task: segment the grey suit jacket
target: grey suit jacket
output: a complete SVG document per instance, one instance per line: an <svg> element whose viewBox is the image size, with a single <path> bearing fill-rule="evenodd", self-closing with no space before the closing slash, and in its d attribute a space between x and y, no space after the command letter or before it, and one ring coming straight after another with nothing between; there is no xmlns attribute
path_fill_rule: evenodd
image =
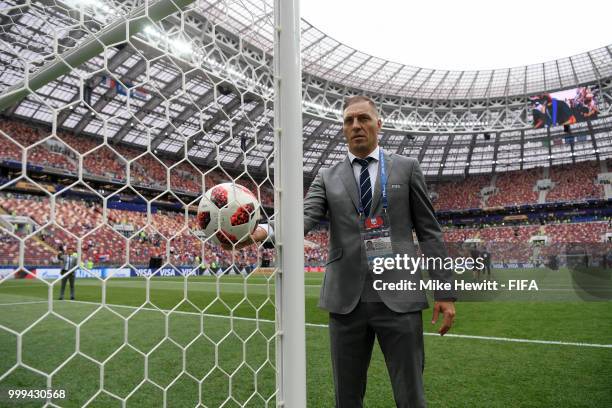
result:
<svg viewBox="0 0 612 408"><path fill-rule="evenodd" d="M351 312L359 302L369 270L364 245L360 236L359 203L358 189L350 161L347 156L343 161L320 171L310 187L304 202L304 235L327 216L330 222L329 254L319 302L319 307L334 313L345 314ZM422 172L416 159L385 152L384 159L386 164L388 209L394 252L414 254L413 229L421 246L428 242L431 255L442 255L442 232L435 217ZM428 306L424 292L402 291L379 291L380 298L392 311L407 312L421 310ZM412 276L404 270L384 272L376 277L386 282L408 279L417 282L420 278L420 271ZM380 170L374 188L371 215L380 214L382 210ZM451 282L451 271L429 270L430 276L435 279ZM444 299L454 297L452 293L434 291L434 299Z"/></svg>

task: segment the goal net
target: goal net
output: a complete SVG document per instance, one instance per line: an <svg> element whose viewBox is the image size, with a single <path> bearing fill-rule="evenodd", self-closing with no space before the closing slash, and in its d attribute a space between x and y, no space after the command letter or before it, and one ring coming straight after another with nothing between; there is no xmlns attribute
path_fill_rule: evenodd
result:
<svg viewBox="0 0 612 408"><path fill-rule="evenodd" d="M278 248L272 240L235 251L221 249L212 236L205 235L197 220L197 206L206 192L219 183L234 183L245 187L257 197L261 224L277 218L277 242L282 234L281 174L273 173L283 154L278 140L283 121L275 105L282 91L273 57L284 47L279 41L279 13L269 1L152 0L148 1L88 0L34 1L5 0L0 2L0 111L0 405L5 406L12 389L11 398L61 406L175 406L238 407L273 406L286 403L284 342L292 332L281 323L291 311L283 308L283 259L291 250ZM300 82L284 85L300 89Z"/></svg>

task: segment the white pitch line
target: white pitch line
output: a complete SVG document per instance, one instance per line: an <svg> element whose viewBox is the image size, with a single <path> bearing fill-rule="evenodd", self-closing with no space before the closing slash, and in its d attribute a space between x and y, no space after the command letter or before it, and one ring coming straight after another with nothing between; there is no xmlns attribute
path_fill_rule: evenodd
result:
<svg viewBox="0 0 612 408"><path fill-rule="evenodd" d="M612 348L612 344L603 344L576 342L571 342L531 339L511 338L489 336L485 336L458 334L447 333L444 337L463 338L481 340L520 343L569 346L599 348ZM104 306L111 307L133 309L137 309L160 312L193 315L201 316L201 313L190 312L186 311L174 311L166 309L161 309L114 304L106 304ZM215 314L202 314L205 316L226 319L230 319L246 321L269 323L276 323L274 320L249 318L245 317L217 315ZM0 304L0 306L21 305L25 304L46 303L49 301L34 301L30 302L21 302ZM328 324L305 323L305 327L324 328L328 328ZM102 303L86 301L70 301L67 300L64 302L98 305ZM424 332L424 335L429 336L441 337L439 333L431 332Z"/></svg>
<svg viewBox="0 0 612 408"><path fill-rule="evenodd" d="M22 302L4 303L0 303L0 306L5 306L24 305L33 304L48 303L48 300L44 300L46 301L26 301Z"/></svg>
<svg viewBox="0 0 612 408"><path fill-rule="evenodd" d="M219 282L219 286L228 285L253 286L274 286L274 283L255 283L233 282ZM184 285L184 282L180 281L164 281L152 280L151 283L154 284L160 283L169 284ZM188 282L188 285L194 284L203 285L217 285L217 282ZM304 287L321 287L321 284L305 284Z"/></svg>
<svg viewBox="0 0 612 408"><path fill-rule="evenodd" d="M592 343L570 342L555 341L543 340L538 340L514 338L495 337L485 336L470 335L456 334L445 334L444 337L452 337L474 339L494 341L510 342L523 343L542 344L553 345L574 346L583 347L606 348L612 348L612 344L596 344ZM439 333L430 333L428 332L424 335L435 336L440 336Z"/></svg>

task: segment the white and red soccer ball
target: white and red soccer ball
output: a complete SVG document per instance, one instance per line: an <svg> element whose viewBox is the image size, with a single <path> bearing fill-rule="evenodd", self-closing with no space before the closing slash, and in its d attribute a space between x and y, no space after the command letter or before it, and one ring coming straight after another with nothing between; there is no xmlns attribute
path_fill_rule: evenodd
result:
<svg viewBox="0 0 612 408"><path fill-rule="evenodd" d="M198 226L202 229L206 238L210 237L212 242L219 244L234 244L245 240L256 229L259 218L260 203L252 192L242 185L231 183L223 183L213 187L206 192L199 203L197 217Z"/></svg>

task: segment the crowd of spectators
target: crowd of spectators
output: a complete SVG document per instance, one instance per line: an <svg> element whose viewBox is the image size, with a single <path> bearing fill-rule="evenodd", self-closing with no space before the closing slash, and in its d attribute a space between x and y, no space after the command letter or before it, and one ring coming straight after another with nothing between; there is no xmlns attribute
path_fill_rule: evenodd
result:
<svg viewBox="0 0 612 408"><path fill-rule="evenodd" d="M561 243L573 242L578 243L602 242L602 237L608 232L612 232L612 226L609 222L603 221L595 222L555 222L544 225L520 225L504 226L470 227L461 228L447 227L443 228L445 242L463 242L467 240L481 240L485 242L500 242L527 243L534 236L548 236L552 242Z"/></svg>
<svg viewBox="0 0 612 408"><path fill-rule="evenodd" d="M49 265L57 262L56 255L60 248L77 248L77 240L81 240L82 258L83 262L91 260L94 264L143 266L148 264L151 257L162 257L173 265L195 265L198 256L201 264L226 268L233 264L253 267L260 264L262 258L272 260L274 256L273 250L260 248L253 245L238 253L227 252L210 241L199 238L195 233L198 229L194 215L161 210L154 211L150 216L143 212L114 209L107 209L107 221L104 221L102 205L91 201L57 197L52 207L50 197L0 193L0 213L16 216L26 216L36 224L38 229L25 231L23 227L10 232L0 227L0 240L4 243L0 257L0 262L6 264L17 263L19 254L19 237L25 238L26 250L25 262L29 264ZM320 233L312 239L321 242ZM307 253L318 249L308 248ZM53 207L54 217L50 216Z"/></svg>
<svg viewBox="0 0 612 408"><path fill-rule="evenodd" d="M56 257L56 250L47 246L42 241L29 239L24 241L24 265L49 265ZM4 229L0 228L0 245L2 249L0 252L0 265L19 265L20 240ZM19 233L14 235L20 236Z"/></svg>
<svg viewBox="0 0 612 408"><path fill-rule="evenodd" d="M484 202L486 207L515 206L538 203L539 193L536 182L546 178L543 169L537 168L524 171L516 171L498 174L492 192L486 200L481 194L483 188L492 185L492 176L474 176L458 181L436 183L430 186L434 207L438 211L444 211L463 210L483 207ZM572 202L590 199L602 199L604 195L603 185L597 183L597 176L600 171L598 162L584 162L570 165L554 166L550 168L551 187L546 194L546 202Z"/></svg>
<svg viewBox="0 0 612 408"><path fill-rule="evenodd" d="M305 238L306 244L304 248L305 266L310 267L318 267L323 265L328 255L328 230L323 227L310 231Z"/></svg>
<svg viewBox="0 0 612 408"><path fill-rule="evenodd" d="M488 199L487 206L491 207L502 206L514 206L526 204L536 204L538 200L538 192L534 190L537 180L542 178L542 169L531 169L529 170L508 172L499 174L495 183L496 190Z"/></svg>
<svg viewBox="0 0 612 408"><path fill-rule="evenodd" d="M5 121L0 121L0 130L14 140L12 141L4 135L0 135L0 160L5 159L16 161L22 161L22 149L16 142L25 147L29 147L26 154L26 159L29 164L34 164L42 166L50 167L72 173L77 173L77 164L61 151L61 144L57 138L52 138L47 142L38 143L45 137L38 129L27 126L19 122Z"/></svg>
<svg viewBox="0 0 612 408"><path fill-rule="evenodd" d="M547 193L546 202L553 202L562 201L562 202L602 198L604 195L603 185L595 183L599 172L599 165L595 162L584 162L571 165L552 167L550 170L550 177L555 186Z"/></svg>
<svg viewBox="0 0 612 408"><path fill-rule="evenodd" d="M524 262L534 262L534 254L558 254L566 252L565 244L587 244L596 250L603 248L609 248L609 244L604 244L606 233L612 233L612 222L608 221L582 222L557 222L539 226L531 225L495 226L472 228L444 228L444 240L451 245L460 246L469 243L476 246L485 247L491 252L496 260L501 263ZM541 241L546 241L546 245L540 245Z"/></svg>
<svg viewBox="0 0 612 408"><path fill-rule="evenodd" d="M434 202L434 208L438 211L462 210L482 207L480 193L482 189L491 184L491 178L488 176L474 176L461 181L462 182L445 182L434 185L433 188L437 194L437 198Z"/></svg>
<svg viewBox="0 0 612 408"><path fill-rule="evenodd" d="M205 169L184 161L177 165L171 160L129 146L103 143L101 139L74 135L66 132L59 132L46 141L28 149L26 158L29 164L39 165L77 174L79 154L83 156L83 174L110 179L123 183L127 182L127 167L130 171L130 184L134 187L145 187L164 190L168 187L173 191L197 195L201 194L203 185L208 189L216 184L232 181L232 177L220 168ZM459 181L437 183L432 186L435 209L439 211L460 210L482 207L484 201L488 207L534 204L538 202L537 180L545 178L543 169L538 168L528 170L499 173L494 184L494 192L485 200L481 196L481 189L492 184L492 176L472 176ZM546 202L573 201L603 197L603 187L596 183L599 165L593 161L568 165L550 167L550 176L553 186L546 196ZM0 130L26 148L48 136L49 132L18 121L5 120L0 123ZM270 181L253 180L246 174L233 181L243 185L258 195L261 203L268 208L273 207L274 193ZM6 159L21 161L21 148L0 133L0 160Z"/></svg>
<svg viewBox="0 0 612 408"><path fill-rule="evenodd" d="M34 228L25 224L11 232L0 227L0 241L2 245L1 264L15 264L19 257L19 238L25 238L25 264L50 265L57 261L56 256L61 247L77 248L77 238L81 239L82 261L92 261L96 265L125 265L140 266L147 265L151 257L162 257L167 262L176 266L200 266L226 268L232 265L252 268L260 265L263 259L274 260L274 251L253 245L240 252L226 251L209 241L203 240L198 234L194 215L164 210L156 210L149 215L143 212L114 209L107 209L105 222L102 206L98 203L81 199L57 197L53 206L49 197L1 193L0 198L0 213L28 217L38 226ZM591 222L573 223L554 221L545 225L523 225L456 228L444 227L444 240L449 243L482 242L497 245L512 245L507 252L517 259L525 259L531 252L530 239L535 236L547 236L550 244L602 242L606 233L612 233L612 222ZM328 230L322 225L305 236L305 267L321 267L327 258Z"/></svg>
<svg viewBox="0 0 612 408"><path fill-rule="evenodd" d="M50 133L17 121L3 120L0 124L0 130L27 149L27 164L43 166L76 174L78 166L78 155L83 157L83 175L101 177L123 183L127 182L127 171L128 165L130 170L130 184L135 187L139 186L166 190L169 172L169 188L174 191L199 195L202 191L202 178L207 189L217 184L232 181L233 177L220 169L211 170L197 167L184 161L178 165L170 160L127 146L106 144L93 138L76 136L66 132L57 132L57 135L33 147L29 147L47 137ZM255 181L248 177L242 177L233 181L243 185L259 195L260 202L266 207L273 207L274 194L270 183ZM0 134L0 161L5 160L21 161L23 149L4 135Z"/></svg>
<svg viewBox="0 0 612 408"><path fill-rule="evenodd" d="M19 237L30 236L25 241L25 263L50 264L61 246L77 247L77 238L81 238L83 259L93 261L97 264L145 265L151 257L161 256L174 265L202 264L224 267L234 264L254 266L260 264L262 259L273 260L275 252L252 246L237 254L232 254L209 242L204 242L192 232L196 230L194 216L159 210L152 213L149 219L143 212L108 209L105 222L101 203L57 197L53 207L48 196L13 196L1 194L0 205L4 213L30 217L40 228L37 232L25 228L8 233L0 229L0 238L3 248L0 258L2 263L15 263L19 256ZM232 177L220 168L204 169L186 161L177 164L168 159L124 145L107 144L97 139L60 132L41 143L50 133L17 121L3 120L0 126L0 160L22 161L22 149L17 143L27 149L26 159L29 164L45 166L77 174L79 154L83 160L83 174L111 179L123 183L127 182L128 167L133 187L144 186L165 190L168 185L174 191L199 195L203 184L207 190L216 184L233 181ZM543 169L502 173L495 178L494 191L486 200L481 195L482 188L493 185L492 176L475 176L456 182L445 182L434 185L434 205L437 211L460 210L481 207L485 201L487 207L532 204L538 201L537 181L545 177ZM498 243L527 243L533 235L548 235L553 242L598 242L610 228L603 223L553 223L543 226L500 226L481 228L445 229L445 240L452 242L471 240ZM552 187L546 196L547 202L572 201L603 197L603 186L596 183L599 166L595 161L549 168ZM307 235L305 245L305 265L315 267L323 265L327 256L328 233L324 227ZM270 181L253 180L246 174L234 180L256 193L265 207L274 207L274 193ZM53 211L55 223L49 224Z"/></svg>

